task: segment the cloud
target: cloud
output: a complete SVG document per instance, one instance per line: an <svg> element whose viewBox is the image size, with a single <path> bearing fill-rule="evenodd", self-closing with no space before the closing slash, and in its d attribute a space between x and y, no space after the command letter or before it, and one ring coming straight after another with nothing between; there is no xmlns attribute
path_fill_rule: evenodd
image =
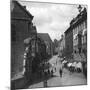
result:
<svg viewBox="0 0 90 90"><path fill-rule="evenodd" d="M52 18L49 14L48 16L48 8L34 7L30 8L26 8L33 14L31 15L35 15L34 16L33 22L38 26L42 26L44 24L51 23L52 22Z"/></svg>
<svg viewBox="0 0 90 90"><path fill-rule="evenodd" d="M77 13L78 15L77 5L72 5L60 4L56 4L40 3L34 3L30 2L26 3L28 2L24 2L20 4L25 5L27 6L27 10L34 16L33 22L36 26L37 27L37 31L41 33L49 33L49 34L52 39L52 40L56 38L56 39L60 39L60 35L69 27L69 24L72 19L72 18L76 17Z"/></svg>

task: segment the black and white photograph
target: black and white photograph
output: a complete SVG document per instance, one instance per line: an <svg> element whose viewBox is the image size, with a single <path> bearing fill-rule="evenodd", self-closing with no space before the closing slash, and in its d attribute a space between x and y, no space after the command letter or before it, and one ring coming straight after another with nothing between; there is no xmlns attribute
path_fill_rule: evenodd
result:
<svg viewBox="0 0 90 90"><path fill-rule="evenodd" d="M44 88L59 87L76 86L87 85L87 13L88 5L84 4L72 4L48 2L33 1L19 0L11 0L10 3L10 12L11 16L10 18L11 24L10 22L11 28L11 61L10 66L11 64L11 72L10 70L11 77L11 81L10 79L11 85L11 90L24 89Z"/></svg>

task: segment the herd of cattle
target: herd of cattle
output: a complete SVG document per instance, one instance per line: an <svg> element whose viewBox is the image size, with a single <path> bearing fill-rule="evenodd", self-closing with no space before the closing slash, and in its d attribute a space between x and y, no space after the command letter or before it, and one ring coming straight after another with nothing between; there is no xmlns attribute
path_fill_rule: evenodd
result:
<svg viewBox="0 0 90 90"><path fill-rule="evenodd" d="M71 62L66 61L68 60L63 60L62 63L63 67L67 69L71 72L73 73L74 72L79 72L77 73L84 72L82 73L86 76L84 77L87 77L87 63L86 62L82 62L78 61L77 63L77 61Z"/></svg>
<svg viewBox="0 0 90 90"><path fill-rule="evenodd" d="M71 62L65 59L63 59L59 61L62 63L60 65L62 66L62 68L65 68L68 69L70 71L70 73L73 73L76 72L76 73L83 73L87 79L87 63L84 61L81 62L81 61L73 61L73 62ZM55 67L56 63L58 62L56 61L56 63L54 63L51 65L51 68L49 68L49 70L46 69L46 72L52 72L51 74L53 74L53 72L56 72L56 67ZM61 65L62 64L62 65Z"/></svg>

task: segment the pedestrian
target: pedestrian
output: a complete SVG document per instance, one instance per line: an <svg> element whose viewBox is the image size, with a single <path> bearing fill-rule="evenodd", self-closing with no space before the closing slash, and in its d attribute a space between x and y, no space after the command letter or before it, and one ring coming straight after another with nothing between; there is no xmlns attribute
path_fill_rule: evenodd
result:
<svg viewBox="0 0 90 90"><path fill-rule="evenodd" d="M51 71L51 76L53 76L53 68Z"/></svg>
<svg viewBox="0 0 90 90"><path fill-rule="evenodd" d="M47 80L44 80L44 84L43 82L45 88L46 86L47 88Z"/></svg>
<svg viewBox="0 0 90 90"><path fill-rule="evenodd" d="M47 78L47 71L44 72L44 77Z"/></svg>
<svg viewBox="0 0 90 90"><path fill-rule="evenodd" d="M63 69L62 63L60 66L59 74L60 72L60 77L62 77Z"/></svg>
<svg viewBox="0 0 90 90"><path fill-rule="evenodd" d="M56 66L57 64L57 59L56 61Z"/></svg>
<svg viewBox="0 0 90 90"><path fill-rule="evenodd" d="M56 71L56 66L55 68L55 73Z"/></svg>
<svg viewBox="0 0 90 90"><path fill-rule="evenodd" d="M50 75L50 72L48 68L48 75Z"/></svg>
<svg viewBox="0 0 90 90"><path fill-rule="evenodd" d="M62 77L62 68L60 68L59 73L60 73L60 77Z"/></svg>

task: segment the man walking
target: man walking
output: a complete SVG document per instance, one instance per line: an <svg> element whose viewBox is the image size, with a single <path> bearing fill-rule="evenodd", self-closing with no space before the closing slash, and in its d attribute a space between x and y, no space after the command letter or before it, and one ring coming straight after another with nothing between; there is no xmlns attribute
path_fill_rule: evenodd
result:
<svg viewBox="0 0 90 90"><path fill-rule="evenodd" d="M43 82L45 88L46 86L47 88L47 80L44 80L44 84Z"/></svg>
<svg viewBox="0 0 90 90"><path fill-rule="evenodd" d="M62 77L63 69L62 63L61 65L60 63L60 67L59 74L60 72L60 77Z"/></svg>
<svg viewBox="0 0 90 90"><path fill-rule="evenodd" d="M60 77L62 77L62 69L60 67L59 74L60 72Z"/></svg>

